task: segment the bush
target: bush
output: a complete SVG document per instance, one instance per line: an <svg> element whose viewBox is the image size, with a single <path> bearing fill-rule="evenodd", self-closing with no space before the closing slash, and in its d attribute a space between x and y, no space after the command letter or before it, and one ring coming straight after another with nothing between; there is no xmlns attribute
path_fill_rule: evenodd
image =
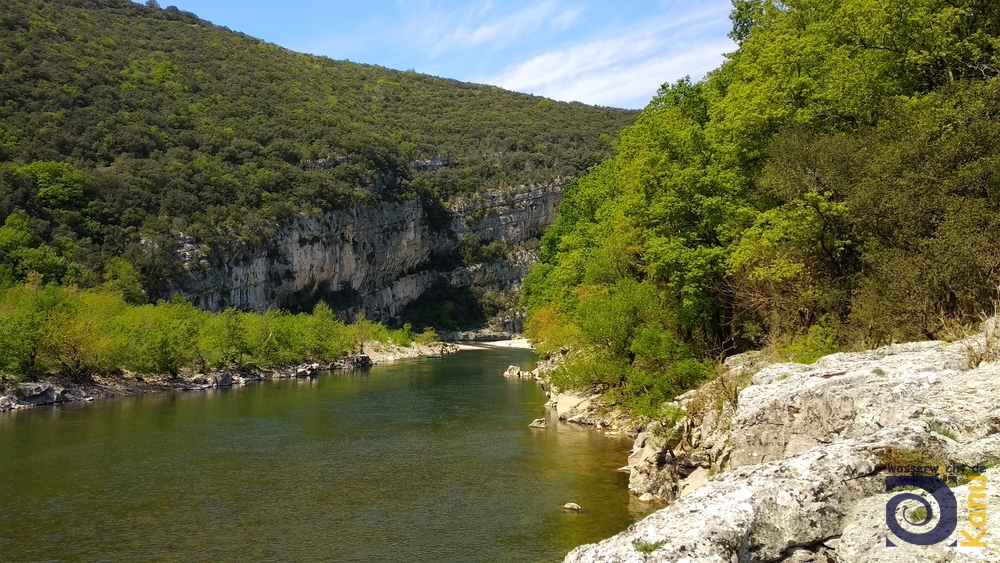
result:
<svg viewBox="0 0 1000 563"><path fill-rule="evenodd" d="M399 346L409 347L412 343L412 336L411 332L412 328L410 324L406 323L400 328L389 332L389 340L393 343Z"/></svg>
<svg viewBox="0 0 1000 563"><path fill-rule="evenodd" d="M355 349L362 340L394 341L402 345L410 344L410 326L394 331L360 317L354 325L346 326L335 318L331 309L324 303L318 304L312 314L292 315L286 312L247 313L229 309L221 313L211 313L199 310L181 297L172 302L133 306L126 302L121 291L107 287L85 291L53 285L42 286L37 274L32 285L16 285L0 291L0 373L18 378L58 373L82 381L95 374L113 374L124 369L137 373L178 375L185 370L203 370L231 365L266 368L291 365L304 362L331 362ZM438 337L432 330L419 337L433 340Z"/></svg>
<svg viewBox="0 0 1000 563"><path fill-rule="evenodd" d="M805 334L797 338L790 344L777 348L775 356L778 361L791 361L804 364L812 364L822 357L837 352L838 348L836 340L837 332L834 328L826 326L825 321L819 324L811 326Z"/></svg>
<svg viewBox="0 0 1000 563"><path fill-rule="evenodd" d="M413 339L417 344L424 345L430 345L440 341L440 337L433 327L424 327L423 331Z"/></svg>

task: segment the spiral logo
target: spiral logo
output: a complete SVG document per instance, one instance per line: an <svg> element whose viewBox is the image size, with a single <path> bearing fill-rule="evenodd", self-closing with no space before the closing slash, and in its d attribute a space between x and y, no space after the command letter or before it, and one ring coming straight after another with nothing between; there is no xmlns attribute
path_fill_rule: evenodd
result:
<svg viewBox="0 0 1000 563"><path fill-rule="evenodd" d="M930 493L936 504L940 516L936 525L922 531L912 531L905 529L897 518L897 512L901 504L907 501L916 501L925 511L925 517L917 518L914 514L916 507L909 503L903 510L901 516L912 526L923 528L929 526L934 516L934 506L921 495L911 492L902 492L892 497L886 504L886 522L891 532L902 541L914 545L927 546L937 544L949 538L957 527L957 500L949 487L938 478L926 476L886 476L886 493L904 487L915 487ZM909 518L908 513L915 516ZM887 540L887 545L893 544Z"/></svg>

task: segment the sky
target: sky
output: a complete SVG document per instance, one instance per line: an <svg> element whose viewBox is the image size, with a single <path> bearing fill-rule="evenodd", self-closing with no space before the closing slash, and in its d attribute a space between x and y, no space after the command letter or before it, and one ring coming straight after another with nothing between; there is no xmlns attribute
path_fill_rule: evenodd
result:
<svg viewBox="0 0 1000 563"><path fill-rule="evenodd" d="M633 1L511 0L498 1L418 0L321 1L317 0L160 0L160 6L173 5L214 23L301 52L466 81L489 84L559 100L626 108L643 108L662 84L688 76L696 80L723 62L725 53L736 50L729 38L731 0L637 0Z"/></svg>

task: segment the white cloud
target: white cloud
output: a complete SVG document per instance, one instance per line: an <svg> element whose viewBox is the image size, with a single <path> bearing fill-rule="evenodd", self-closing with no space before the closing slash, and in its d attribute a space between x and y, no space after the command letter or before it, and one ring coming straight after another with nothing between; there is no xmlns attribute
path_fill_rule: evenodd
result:
<svg viewBox="0 0 1000 563"><path fill-rule="evenodd" d="M709 9L669 15L626 29L613 36L595 39L536 56L526 61L512 65L500 73L483 81L510 89L532 93L556 99L604 105L640 106L650 99L661 84L689 74L696 78L719 65L725 52L731 51L734 45L711 31L719 27L719 20L729 14L718 7Z"/></svg>
<svg viewBox="0 0 1000 563"><path fill-rule="evenodd" d="M410 37L417 38L419 46L436 55L463 49L481 48L485 46L502 47L524 36L546 28L565 30L575 24L583 11L580 7L563 5L562 0L545 0L507 14L497 13L492 2L458 11L446 11L425 6L416 13L410 12L406 32Z"/></svg>

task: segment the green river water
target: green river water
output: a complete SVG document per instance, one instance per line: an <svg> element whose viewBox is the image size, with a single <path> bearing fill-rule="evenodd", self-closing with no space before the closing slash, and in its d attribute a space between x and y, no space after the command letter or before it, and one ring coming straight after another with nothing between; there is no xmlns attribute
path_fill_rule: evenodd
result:
<svg viewBox="0 0 1000 563"><path fill-rule="evenodd" d="M439 360L406 360L360 372L325 374L312 379L284 380L213 392L167 393L0 414L0 560L161 560L506 561L556 561L573 547L616 534L649 510L627 494L627 474L616 471L625 461L630 442L550 418L548 430L528 429L531 420L544 415L544 395L535 381L508 381L501 374L509 363L531 368L536 357L524 350L467 351ZM571 500L585 507L578 515L560 507Z"/></svg>

